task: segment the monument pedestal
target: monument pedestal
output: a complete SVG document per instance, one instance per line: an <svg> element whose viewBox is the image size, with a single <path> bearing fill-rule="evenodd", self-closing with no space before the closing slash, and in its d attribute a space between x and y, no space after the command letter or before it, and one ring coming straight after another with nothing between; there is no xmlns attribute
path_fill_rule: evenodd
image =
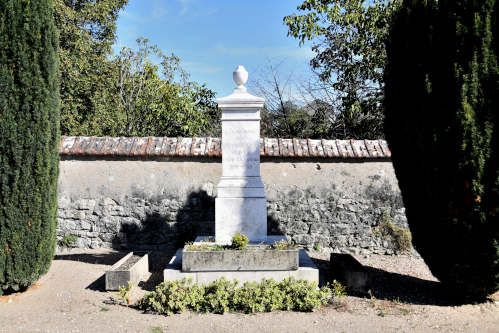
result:
<svg viewBox="0 0 499 333"><path fill-rule="evenodd" d="M265 242L267 239L267 215L266 198L215 198L215 214L216 218L215 231L216 239L217 243L226 244L230 244L233 236L239 232L247 237L253 243Z"/></svg>

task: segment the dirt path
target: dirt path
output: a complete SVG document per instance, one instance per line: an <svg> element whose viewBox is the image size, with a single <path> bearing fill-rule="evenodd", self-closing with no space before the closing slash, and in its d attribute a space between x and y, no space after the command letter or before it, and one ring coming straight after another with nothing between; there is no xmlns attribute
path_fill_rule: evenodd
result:
<svg viewBox="0 0 499 333"><path fill-rule="evenodd" d="M411 257L381 256L355 256L359 261L370 269L373 275L372 295L350 295L338 302L332 303L313 313L278 312L249 315L235 313L220 315L185 312L171 317L149 314L121 305L113 293L104 291L104 273L114 263L124 256L125 252L99 249L78 253L56 255L49 272L33 287L25 293L0 297L0 332L221 332L418 332L499 332L499 293L494 295L495 299L479 304L466 304L462 300L450 302L441 295L439 283L435 280L421 259ZM173 253L155 252L152 256L152 273L145 277L140 284L132 289L132 296L135 301L161 281L162 270ZM324 282L324 273L329 267L328 254L310 252L321 272L321 278Z"/></svg>

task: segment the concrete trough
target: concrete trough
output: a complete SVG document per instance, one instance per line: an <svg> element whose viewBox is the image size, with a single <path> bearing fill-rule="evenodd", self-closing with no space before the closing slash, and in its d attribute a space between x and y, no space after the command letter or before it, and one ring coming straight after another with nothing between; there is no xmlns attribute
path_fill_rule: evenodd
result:
<svg viewBox="0 0 499 333"><path fill-rule="evenodd" d="M194 283L203 283L207 284L216 280L219 280L222 276L229 280L237 279L241 285L245 282L261 282L262 278L272 278L276 281L279 282L287 278L293 277L298 280L302 278L318 285L319 281L319 271L316 266L308 255L305 250L299 250L299 268L296 270L282 270L278 271L274 270L246 271L206 271L186 272L182 270L183 254L185 253L181 247L177 252L164 271L164 280L175 280L185 278L192 278Z"/></svg>
<svg viewBox="0 0 499 333"><path fill-rule="evenodd" d="M266 246L256 245L247 245L247 250L209 251L188 251L187 246L183 248L182 259L182 272L197 272L210 271L214 272L237 271L274 271L297 270L299 266L299 250L266 250Z"/></svg>
<svg viewBox="0 0 499 333"><path fill-rule="evenodd" d="M149 272L149 256L150 252L142 251L135 251L128 254L112 266L110 270L106 271L105 280L106 290L119 290L119 287L122 286L128 287L128 281L132 282L133 286L137 284L143 276ZM128 269L123 269L119 267L134 255L138 255L142 257Z"/></svg>
<svg viewBox="0 0 499 333"><path fill-rule="evenodd" d="M335 279L345 286L347 291L366 292L371 289L371 273L350 254L343 254L331 253L330 258L330 273L333 279Z"/></svg>

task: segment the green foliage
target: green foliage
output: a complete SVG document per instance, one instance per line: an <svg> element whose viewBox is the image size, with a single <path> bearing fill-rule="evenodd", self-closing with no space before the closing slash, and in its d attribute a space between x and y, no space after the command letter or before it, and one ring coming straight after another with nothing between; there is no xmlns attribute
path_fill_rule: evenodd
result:
<svg viewBox="0 0 499 333"><path fill-rule="evenodd" d="M188 280L184 278L183 280L166 281L160 284L156 287L155 291L145 294L139 305L140 309L166 314L168 317L174 313L184 311L188 309L196 311L201 311L204 307L204 298L206 287L196 283L191 286L192 278Z"/></svg>
<svg viewBox="0 0 499 333"><path fill-rule="evenodd" d="M192 279L186 279L170 281L166 281L157 286L155 291L146 294L140 303L140 308L147 311L152 311L168 315L187 310L220 313L225 313L231 311L238 311L250 313L278 310L312 311L318 308L329 300L332 292L329 286L317 289L315 284L304 280L286 279L279 283L271 279L262 279L261 283L247 282L241 287L237 287L238 281L227 281L224 277L207 285L196 283L192 285Z"/></svg>
<svg viewBox="0 0 499 333"><path fill-rule="evenodd" d="M286 241L287 240L282 239L279 241L275 241L273 245L268 246L268 249L271 250L293 250L297 248L297 246L296 245Z"/></svg>
<svg viewBox="0 0 499 333"><path fill-rule="evenodd" d="M230 246L220 244L216 244L212 242L206 242L200 241L202 242L196 243L190 242L186 243L186 251L229 251L233 248Z"/></svg>
<svg viewBox="0 0 499 333"><path fill-rule="evenodd" d="M389 238L392 246L396 253L405 253L409 252L412 248L412 235L408 229L396 226L392 222L390 212L389 210L385 210L380 217L378 221L378 226L376 227L376 231L380 237Z"/></svg>
<svg viewBox="0 0 499 333"><path fill-rule="evenodd" d="M120 286L118 287L119 291L115 293L120 299L124 305L125 304L128 307L130 305L131 301L131 296L132 282L130 281L128 281L128 288L125 286Z"/></svg>
<svg viewBox="0 0 499 333"><path fill-rule="evenodd" d="M120 120L116 112L118 103L118 93L116 89L118 82L118 73L115 63L110 59L113 55L112 46L116 39L116 22L119 12L128 4L128 0L108 0L104 1L86 0L52 0L54 8L54 20L60 35L59 51L61 79L61 132L65 135L91 135L102 136L107 135L116 136L120 134L116 131L117 125Z"/></svg>
<svg viewBox="0 0 499 333"><path fill-rule="evenodd" d="M60 35L60 47L59 51L61 79L61 130L64 135L105 136L181 136L220 135L219 111L214 100L215 93L207 88L189 80L189 76L180 66L180 59L174 55L170 57L164 56L157 46L149 46L147 39L138 38L136 51L123 46L118 56L114 57L112 46L116 39L116 22L119 12L128 4L128 0L108 0L104 1L84 0L67 1L59 0L52 0L54 7L54 19ZM151 57L158 57L159 64L155 63Z"/></svg>
<svg viewBox="0 0 499 333"><path fill-rule="evenodd" d="M236 233L231 240L231 244L232 248L237 249L244 249L249 241L247 237L239 233Z"/></svg>
<svg viewBox="0 0 499 333"><path fill-rule="evenodd" d="M333 280L333 282L330 288L331 288L331 292L334 298L335 297L342 299L345 295L346 297L346 286L344 286L339 282L337 280Z"/></svg>
<svg viewBox="0 0 499 333"><path fill-rule="evenodd" d="M164 332L163 329L162 329L159 327L151 327L149 331L149 333L162 333Z"/></svg>
<svg viewBox="0 0 499 333"><path fill-rule="evenodd" d="M312 125L310 116L301 109L294 103L290 101L286 101L274 108L271 107L273 105L266 100L266 107L261 112L261 137L268 137L291 138L310 138L313 132L311 129Z"/></svg>
<svg viewBox="0 0 499 333"><path fill-rule="evenodd" d="M62 247L66 248L70 248L74 246L77 240L77 236L72 234L70 234L68 235L63 237L59 242Z"/></svg>
<svg viewBox="0 0 499 333"><path fill-rule="evenodd" d="M214 100L215 93L207 88L206 85L199 86L196 82L189 81L189 76L180 66L180 59L173 54L169 57L164 55L156 45L149 47L147 39L138 38L136 50L124 47L115 61L119 71L119 82L118 86L119 98L118 111L119 127L114 130L121 135L130 136L178 136L187 137L216 132L219 124L219 112ZM152 57L158 58L159 65L151 61Z"/></svg>
<svg viewBox="0 0 499 333"><path fill-rule="evenodd" d="M245 236L238 233L233 238L231 245L227 245L217 244L209 241L203 242L203 241L196 243L190 242L186 243L185 251L219 251L242 250L257 250L262 248L258 247L247 246L248 240ZM284 240L276 241L272 244L264 248L267 250L293 250L297 248L297 246Z"/></svg>
<svg viewBox="0 0 499 333"><path fill-rule="evenodd" d="M386 64L386 51L385 44L390 20L396 1L375 0L367 2L363 0L306 0L297 9L307 14L286 16L283 22L289 27L288 35L300 39L300 46L309 40L313 40L312 50L318 54L311 60L311 65L324 83L324 89L331 90L331 94L338 94L341 100L335 121L325 122L326 116L320 113L316 115L315 123L321 124L318 135L324 137L352 135L358 138L383 138L384 113L383 108L384 89L383 70Z"/></svg>
<svg viewBox="0 0 499 333"><path fill-rule="evenodd" d="M0 216L0 295L6 292L24 290L29 287L48 270L55 252L56 241L57 185L59 170L59 162L58 149L60 141L59 123L60 119L59 86L58 38L52 15L52 6L50 0L28 1L6 0L0 2Z"/></svg>
<svg viewBox="0 0 499 333"><path fill-rule="evenodd" d="M482 297L495 292L499 287L499 134L497 127L499 122L499 67L497 62L499 47L499 3L495 1L435 0L420 1L406 0L396 13L387 46L388 64L386 68L386 132L391 148L394 166L402 193L414 244L432 272L441 282L461 292Z"/></svg>

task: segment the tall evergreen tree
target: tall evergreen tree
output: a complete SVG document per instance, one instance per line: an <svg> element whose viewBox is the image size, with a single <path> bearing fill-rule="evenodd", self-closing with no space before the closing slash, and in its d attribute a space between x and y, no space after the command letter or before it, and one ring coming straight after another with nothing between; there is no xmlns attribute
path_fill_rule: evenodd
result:
<svg viewBox="0 0 499 333"><path fill-rule="evenodd" d="M442 282L467 293L482 297L499 290L499 69L498 65L499 45L499 2L495 0L405 0L394 18L387 47L388 62L385 78L386 133L393 155L393 163L402 193L414 244L435 276Z"/></svg>
<svg viewBox="0 0 499 333"><path fill-rule="evenodd" d="M56 241L57 181L59 170L58 148L60 140L59 123L60 119L58 43L57 31L53 23L51 0L2 0L0 4L0 214L0 294L8 291L25 289L30 286L49 269L55 250Z"/></svg>

